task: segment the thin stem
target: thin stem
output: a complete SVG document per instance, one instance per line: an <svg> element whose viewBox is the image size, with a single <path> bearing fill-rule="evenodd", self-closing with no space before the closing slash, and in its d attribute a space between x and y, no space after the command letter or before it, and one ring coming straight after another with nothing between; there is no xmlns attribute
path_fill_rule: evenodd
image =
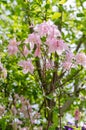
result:
<svg viewBox="0 0 86 130"><path fill-rule="evenodd" d="M58 100L59 112L59 126L60 130L62 129L62 120L61 116L62 118L61 111L61 87L59 87L59 93Z"/></svg>

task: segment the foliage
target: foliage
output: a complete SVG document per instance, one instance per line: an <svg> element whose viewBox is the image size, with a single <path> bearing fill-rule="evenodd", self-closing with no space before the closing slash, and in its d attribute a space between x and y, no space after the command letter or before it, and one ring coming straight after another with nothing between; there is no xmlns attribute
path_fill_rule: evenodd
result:
<svg viewBox="0 0 86 130"><path fill-rule="evenodd" d="M41 46L42 54L43 58L45 58L45 62L49 57L50 63L49 68L43 71L41 67L44 61L40 60L42 57L36 52L36 48L35 44L30 54L30 48L29 44L26 44L28 35L32 33L35 26L39 25L45 21L52 20L54 24L58 27L58 31L60 31L58 37L66 43L68 47L73 53L76 58L76 56L81 57L77 54L86 54L86 45L85 41L86 35L86 31L85 27L86 21L86 4L85 0L74 0L71 5L70 0L27 0L1 0L0 3L0 77L1 75L0 82L0 125L1 130L7 130L9 127L9 130L18 130L16 129L24 130L31 129L55 130L60 124L60 127L64 126L66 118L66 113L70 113L73 117L75 108L79 108L81 115L81 121L86 121L85 116L82 115L86 113L85 111L86 105L85 101L86 85L86 67L86 62L84 57L84 62L79 62L72 68L62 68L64 60L66 56L65 51L62 51L61 57L55 50L52 50L52 45L49 53L47 50L42 50L49 47L45 45L46 39L45 35L41 39L43 46ZM25 74L22 73L22 69L19 65L21 60L32 59L32 64L29 64L29 66L33 64L32 70L31 69ZM12 43L11 39L16 43L18 47L18 54L11 55L13 52L13 50L9 56L8 52L10 43ZM30 116L32 110L32 114L36 119L35 123L30 117ZM23 49L27 49L28 47L27 53L23 53ZM24 115L28 110L29 114ZM72 63L76 63L74 58ZM25 106L30 106L28 109ZM34 58L34 51L36 56ZM23 67L25 67L26 61ZM23 115L19 115L21 112ZM22 112L23 107L24 111Z"/></svg>

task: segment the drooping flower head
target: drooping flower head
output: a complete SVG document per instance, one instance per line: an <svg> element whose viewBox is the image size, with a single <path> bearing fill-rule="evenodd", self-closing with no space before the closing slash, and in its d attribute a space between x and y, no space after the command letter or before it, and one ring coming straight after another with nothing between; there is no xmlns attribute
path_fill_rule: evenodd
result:
<svg viewBox="0 0 86 130"><path fill-rule="evenodd" d="M34 70L34 67L31 61L29 60L25 61L24 59L24 61L20 61L19 66L21 66L23 69L23 73L26 74L29 72L32 74Z"/></svg>
<svg viewBox="0 0 86 130"><path fill-rule="evenodd" d="M28 48L27 48L25 44L23 47L23 54L26 58L28 56L29 52Z"/></svg>
<svg viewBox="0 0 86 130"><path fill-rule="evenodd" d="M56 25L53 25L55 24L51 21L49 19L47 22L45 21L42 23L37 25L34 29L35 33L36 31L40 37L44 37L42 36L48 37L52 37L50 38L56 37L54 38L59 37L61 37L60 31L58 29Z"/></svg>
<svg viewBox="0 0 86 130"><path fill-rule="evenodd" d="M76 63L80 65L81 65L86 68L86 55L85 54L81 52L82 53L78 53L76 56Z"/></svg>
<svg viewBox="0 0 86 130"><path fill-rule="evenodd" d="M8 46L8 53L11 55L15 55L18 51L18 47L19 43L15 40L17 39L11 39Z"/></svg>
<svg viewBox="0 0 86 130"><path fill-rule="evenodd" d="M68 61L65 61L65 63L64 61L62 65L64 70L68 70L69 71L71 69L72 65L72 63Z"/></svg>
<svg viewBox="0 0 86 130"><path fill-rule="evenodd" d="M39 35L35 33L31 33L33 34L29 34L28 39L29 44L30 42L30 48L33 49L35 44L38 45L42 44L41 43L41 40Z"/></svg>
<svg viewBox="0 0 86 130"><path fill-rule="evenodd" d="M73 58L74 60L74 55L71 51L67 51L65 56L65 60L71 62L72 62Z"/></svg>

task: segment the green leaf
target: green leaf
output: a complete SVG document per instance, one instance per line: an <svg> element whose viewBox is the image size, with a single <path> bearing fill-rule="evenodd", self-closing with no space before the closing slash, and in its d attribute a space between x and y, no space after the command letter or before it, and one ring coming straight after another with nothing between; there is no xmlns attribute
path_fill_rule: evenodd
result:
<svg viewBox="0 0 86 130"><path fill-rule="evenodd" d="M78 13L77 16L77 17L81 17L86 16L82 13Z"/></svg>
<svg viewBox="0 0 86 130"><path fill-rule="evenodd" d="M62 0L58 3L62 5L66 2L66 0Z"/></svg>
<svg viewBox="0 0 86 130"><path fill-rule="evenodd" d="M47 9L49 9L50 5L51 4L46 4L45 7Z"/></svg>
<svg viewBox="0 0 86 130"><path fill-rule="evenodd" d="M50 126L49 130L55 130L56 126L52 125L53 126Z"/></svg>
<svg viewBox="0 0 86 130"><path fill-rule="evenodd" d="M55 12L52 17L53 20L58 19L60 16L61 18L61 13L59 12Z"/></svg>

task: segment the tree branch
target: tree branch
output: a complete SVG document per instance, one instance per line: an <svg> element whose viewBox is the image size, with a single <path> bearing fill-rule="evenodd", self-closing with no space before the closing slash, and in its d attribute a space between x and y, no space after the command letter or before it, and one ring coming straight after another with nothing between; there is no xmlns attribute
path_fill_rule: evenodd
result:
<svg viewBox="0 0 86 130"><path fill-rule="evenodd" d="M78 43L76 48L75 50L77 53L80 48L82 43L83 43L83 40L85 37L84 33L83 36L79 39L79 43Z"/></svg>

